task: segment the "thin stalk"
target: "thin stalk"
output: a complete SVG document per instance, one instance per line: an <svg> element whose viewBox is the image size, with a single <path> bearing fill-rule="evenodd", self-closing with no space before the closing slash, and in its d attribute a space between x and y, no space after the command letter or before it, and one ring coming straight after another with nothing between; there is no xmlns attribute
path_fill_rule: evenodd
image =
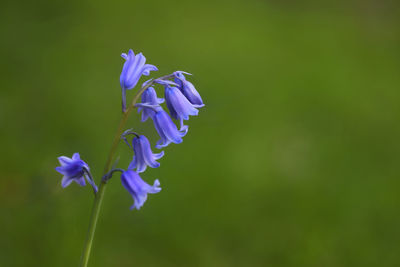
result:
<svg viewBox="0 0 400 267"><path fill-rule="evenodd" d="M95 232L96 227L105 190L107 182L102 179L100 183L98 191L95 197L92 209L89 225L85 242L81 258L80 267L86 267L88 263ZM123 112L119 125L115 133L111 149L108 155L107 159L103 173L103 176L107 174L110 171L111 165L115 156L115 153L121 138L121 135L125 126L130 113L134 109L137 102L142 93L148 88L154 84L154 79L142 87L133 98L131 103L125 112ZM157 78L162 80L174 77L171 75L167 75L159 78Z"/></svg>

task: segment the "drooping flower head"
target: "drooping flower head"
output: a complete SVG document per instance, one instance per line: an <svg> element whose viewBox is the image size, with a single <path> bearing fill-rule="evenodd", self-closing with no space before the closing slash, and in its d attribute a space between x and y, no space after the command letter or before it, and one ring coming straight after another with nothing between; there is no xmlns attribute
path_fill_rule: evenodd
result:
<svg viewBox="0 0 400 267"><path fill-rule="evenodd" d="M152 186L148 184L140 177L138 173L132 170L127 170L121 173L121 181L123 185L126 189L132 196L134 200L134 204L131 206L131 210L135 208L138 210L141 208L147 199L147 194L149 193L153 194L157 193L161 191L160 184L159 180L155 180Z"/></svg>
<svg viewBox="0 0 400 267"><path fill-rule="evenodd" d="M152 105L158 105L163 103L164 101L164 99L162 98L158 98L156 92L153 87L148 87L143 93L141 98L141 102L144 103L148 103ZM143 122L145 121L154 114L154 111L151 109L144 109L142 113L142 117L141 120ZM142 110L143 109L139 107L137 112L141 112Z"/></svg>
<svg viewBox="0 0 400 267"><path fill-rule="evenodd" d="M171 142L177 144L182 143L182 137L184 137L188 131L188 127L186 126L182 127L179 131L168 114L163 110L159 110L153 117L153 121L156 129L161 139L157 141L156 148L160 149L160 148L168 146Z"/></svg>
<svg viewBox="0 0 400 267"><path fill-rule="evenodd" d="M184 75L182 74L187 74L191 75L191 74L181 71L177 71L175 72L174 73L175 78L174 80L177 85L178 83L178 86L180 90L193 105L197 105L197 107L202 107L204 106L203 101L200 95L191 82L187 81Z"/></svg>
<svg viewBox="0 0 400 267"><path fill-rule="evenodd" d="M151 105L144 103L139 103L135 105L144 109L151 109L155 111L152 117L153 122L156 129L161 139L157 141L156 148L160 149L160 148L168 146L171 142L177 144L182 143L182 137L184 137L188 131L188 126L185 126L178 130L177 127L172 120L168 113L163 110L161 106L157 106Z"/></svg>
<svg viewBox="0 0 400 267"><path fill-rule="evenodd" d="M149 140L143 135L139 135L141 136L134 137L132 141L132 146L134 151L134 155L133 159L128 168L130 170L136 169L136 172L140 173L145 171L148 165L153 168L157 168L161 165L155 160L157 160L164 156L164 151L160 152L161 153L154 154L151 149Z"/></svg>
<svg viewBox="0 0 400 267"><path fill-rule="evenodd" d="M150 73L150 71L156 71L158 70L156 66L148 64L145 64L146 60L142 53L135 55L131 48L127 54L123 53L121 56L126 60L123 67L120 77L120 83L122 90L122 101L123 111L125 111L126 105L126 90L129 90L135 87L139 80L142 75L148 76Z"/></svg>
<svg viewBox="0 0 400 267"><path fill-rule="evenodd" d="M81 186L85 186L86 185L84 176L92 186L96 193L97 191L97 187L92 179L91 180L89 166L81 159L79 153L74 153L71 159L65 156L58 157L61 166L55 168L58 172L64 175L61 184L63 188L67 187L69 185L74 181Z"/></svg>
<svg viewBox="0 0 400 267"><path fill-rule="evenodd" d="M157 83L164 85L165 89L165 97L167 106L171 116L173 118L180 121L181 129L185 127L183 124L183 120L188 120L190 115L194 116L198 115L198 110L195 108L199 106L196 106L189 102L189 101L178 88L172 85L177 85L168 81L167 81L156 80Z"/></svg>

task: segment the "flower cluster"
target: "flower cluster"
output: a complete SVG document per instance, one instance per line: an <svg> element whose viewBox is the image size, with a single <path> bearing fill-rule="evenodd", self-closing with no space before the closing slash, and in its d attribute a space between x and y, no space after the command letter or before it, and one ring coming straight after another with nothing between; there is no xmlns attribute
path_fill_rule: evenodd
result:
<svg viewBox="0 0 400 267"><path fill-rule="evenodd" d="M186 72L177 71L169 75L146 81L138 92L142 93L140 103L133 102L129 107L126 103L126 93L137 85L142 75L148 76L150 72L159 70L154 65L146 64L146 58L140 53L136 55L131 49L127 54L121 54L125 61L120 78L120 83L122 91L122 110L125 115L136 107L141 115L141 121L144 122L150 118L160 138L154 147L160 149L167 146L171 143L180 144L187 133L189 127L183 123L190 117L198 115L199 109L204 106L203 100L191 82L186 79L185 75L192 75ZM164 156L164 151L154 153L146 136L137 134L131 130L127 130L120 136L134 153L133 158L127 169L112 169L102 177L102 182L106 183L116 171L121 172L121 183L131 195L135 202L130 209L140 209L147 199L147 195L157 193L161 190L159 181L155 180L153 185L149 185L140 177L139 173L143 173L147 168L158 168L161 164L157 161ZM73 181L85 187L84 175L96 193L98 188L94 183L87 164L79 158L79 154L75 153L71 159L64 157L58 157L61 165L55 169L64 175L61 186L66 187ZM155 84L164 87L164 98L158 98L155 88ZM133 139L129 142L127 136L134 135ZM169 113L162 108L164 102ZM179 122L179 130L176 124L173 120Z"/></svg>

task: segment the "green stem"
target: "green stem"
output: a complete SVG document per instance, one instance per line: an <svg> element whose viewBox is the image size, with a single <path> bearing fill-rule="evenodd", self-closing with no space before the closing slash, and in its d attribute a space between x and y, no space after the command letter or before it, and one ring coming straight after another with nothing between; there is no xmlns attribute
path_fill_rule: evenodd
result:
<svg viewBox="0 0 400 267"><path fill-rule="evenodd" d="M81 258L80 267L86 267L88 263L89 259L94 236L97 223L104 194L106 186L106 182L102 180L100 183L99 188L94 200L93 206L86 238ZM114 138L106 163L104 170L103 175L107 174L110 170L115 154L117 148L120 141L120 138L123 131L129 115L134 108L142 93L149 87L154 83L154 80L147 83L146 86L142 87L134 97L130 105L127 109L123 114L120 122L116 132ZM167 79L173 77L173 75L167 75L157 79Z"/></svg>
<svg viewBox="0 0 400 267"><path fill-rule="evenodd" d="M99 188L94 201L91 215L86 239L81 259L80 267L85 267L87 266L90 255L92 245L95 231L104 194L106 186L106 182L101 181L99 187ZM114 155L117 147L119 143L119 138L122 133L128 117L129 112L124 112L118 128L114 137L114 140L105 166L104 173L105 174L109 172Z"/></svg>

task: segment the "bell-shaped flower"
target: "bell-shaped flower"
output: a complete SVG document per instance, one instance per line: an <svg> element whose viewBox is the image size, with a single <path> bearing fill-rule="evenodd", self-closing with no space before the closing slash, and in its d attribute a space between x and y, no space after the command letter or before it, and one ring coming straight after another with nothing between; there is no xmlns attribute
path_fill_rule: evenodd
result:
<svg viewBox="0 0 400 267"><path fill-rule="evenodd" d="M155 111L152 117L153 122L156 129L158 133L161 138L156 144L156 148L160 149L160 148L168 146L171 142L178 144L182 142L182 137L184 137L188 131L188 126L185 126L178 130L176 125L173 122L171 118L168 113L163 110L161 106L156 106L145 103L139 103L135 106L140 107L147 109L151 109Z"/></svg>
<svg viewBox="0 0 400 267"><path fill-rule="evenodd" d="M128 168L128 169L132 170L136 169L136 172L140 173L145 171L148 165L153 168L158 168L161 164L156 161L164 156L164 151L160 152L161 153L154 154L151 149L149 140L143 135L139 135L141 136L134 137L132 141L132 146L134 151L134 155L133 159Z"/></svg>
<svg viewBox="0 0 400 267"><path fill-rule="evenodd" d="M187 126L183 125L183 120L188 120L190 115L198 115L198 110L196 109L197 105L192 105L189 101L178 88L172 85L178 85L170 81L164 80L155 80L155 82L164 85L165 89L165 97L167 106L171 116L173 118L180 121L181 129Z"/></svg>
<svg viewBox="0 0 400 267"><path fill-rule="evenodd" d="M188 120L190 115L194 116L198 115L198 111L193 104L192 105L189 101L177 87L165 86L165 97L167 106L170 113L173 118L180 121L181 129L184 127L183 120Z"/></svg>
<svg viewBox="0 0 400 267"><path fill-rule="evenodd" d="M120 83L122 90L122 102L123 112L126 108L126 90L129 90L135 87L142 75L148 76L150 73L150 71L156 71L158 70L156 66L148 64L145 64L146 60L142 53L135 55L131 48L127 54L123 53L121 56L126 60L123 67L120 77Z"/></svg>
<svg viewBox="0 0 400 267"><path fill-rule="evenodd" d="M191 103L194 105L197 105L197 107L203 107L204 105L202 99L200 95L191 82L187 81L184 75L182 74L190 74L182 71L177 71L175 72L174 73L175 78L174 80L177 85L178 83L178 86L180 90L185 96L189 101Z"/></svg>
<svg viewBox="0 0 400 267"><path fill-rule="evenodd" d="M121 180L122 184L131 195L134 199L134 203L131 207L131 210L135 208L138 210L141 208L147 199L147 194L149 193L153 194L157 193L161 191L160 184L159 180L155 180L152 186L148 184L144 181L142 179L137 172L129 169L121 173Z"/></svg>
<svg viewBox="0 0 400 267"><path fill-rule="evenodd" d="M158 105L164 102L164 99L162 98L158 98L155 90L153 87L149 87L142 93L141 100L142 103L148 103L152 105ZM138 112L141 112L143 109L141 121L143 122L145 121L154 114L154 111L151 109L146 109L138 108Z"/></svg>
<svg viewBox="0 0 400 267"><path fill-rule="evenodd" d="M58 157L59 163L60 161L61 166L55 168L58 172L64 175L64 176L61 182L62 187L64 188L71 184L73 181L82 186L86 185L85 181L85 177L90 184L93 188L96 193L97 191L97 187L94 182L91 176L89 167L84 161L80 159L79 153L74 153L71 159L65 156Z"/></svg>

